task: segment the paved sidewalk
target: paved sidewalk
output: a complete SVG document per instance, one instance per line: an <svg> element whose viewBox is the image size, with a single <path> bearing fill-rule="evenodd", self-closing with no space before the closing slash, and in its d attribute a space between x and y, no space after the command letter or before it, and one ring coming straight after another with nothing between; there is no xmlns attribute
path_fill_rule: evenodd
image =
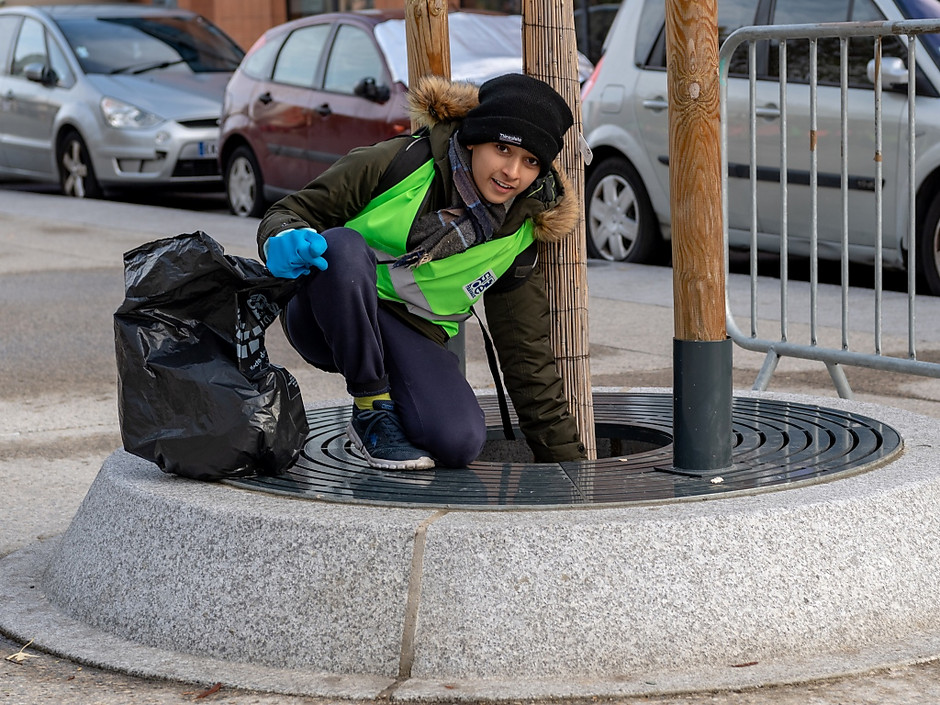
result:
<svg viewBox="0 0 940 705"><path fill-rule="evenodd" d="M63 533L105 458L119 443L110 317L121 296L121 254L135 245L162 236L202 229L220 240L231 255L254 256L254 221L210 213L198 213L0 190L0 320L4 329L0 349L0 557ZM672 290L670 269L594 262L589 266L592 383L597 387L665 387L672 383ZM19 663L0 659L0 703L102 704L199 702L265 705L326 702L316 699L222 690L207 694L207 686L144 680L85 667L25 648L30 657ZM940 663L891 669L833 681L730 693L701 693L663 698L638 698L615 701L627 704L704 703L792 705L850 703L906 704L940 702ZM852 369L846 371L857 398L940 418L940 381ZM344 386L335 378L306 368L274 326L267 341L273 359L293 371L308 401L342 399ZM781 360L770 389L824 397L837 396L822 363ZM940 360L940 299L921 308L918 324L929 336L917 347L920 357ZM468 379L481 390L492 387L478 330L467 326ZM749 388L764 357L734 349L735 388ZM906 341L888 326L885 349L904 349ZM10 656L23 646L0 636L0 656ZM728 290L740 293L746 281L733 275ZM802 333L798 321L792 330L794 338Z"/></svg>

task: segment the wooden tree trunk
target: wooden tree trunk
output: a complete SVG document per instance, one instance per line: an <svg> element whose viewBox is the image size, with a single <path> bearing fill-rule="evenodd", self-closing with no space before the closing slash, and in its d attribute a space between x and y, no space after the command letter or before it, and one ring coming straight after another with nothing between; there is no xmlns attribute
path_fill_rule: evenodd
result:
<svg viewBox="0 0 940 705"><path fill-rule="evenodd" d="M578 60L572 0L523 0L523 63L525 73L540 79L554 87L567 102L574 116L574 124L565 137L563 150L559 157L560 167L570 178L571 189L567 196L582 205L582 216L574 232L561 243L540 244L540 259L546 277L553 324L552 338L556 357L571 410L577 421L581 437L590 459L597 457L589 357L587 271L586 262L585 226L583 213L584 177L583 160L579 145L581 130L580 84L578 77Z"/></svg>
<svg viewBox="0 0 940 705"><path fill-rule="evenodd" d="M675 320L675 337L680 340L701 341L720 341L726 338L724 261L722 231L720 154L720 97L718 69L717 0L666 0L666 41L669 91L669 157Z"/></svg>

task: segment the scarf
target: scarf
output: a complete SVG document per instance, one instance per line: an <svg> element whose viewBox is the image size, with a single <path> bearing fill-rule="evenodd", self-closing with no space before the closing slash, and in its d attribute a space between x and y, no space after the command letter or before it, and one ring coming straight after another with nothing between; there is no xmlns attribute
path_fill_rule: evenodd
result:
<svg viewBox="0 0 940 705"><path fill-rule="evenodd" d="M414 249L398 258L392 267L408 266L414 268L430 261L442 259L465 251L475 245L489 241L502 225L508 211L508 204L491 204L483 200L474 182L470 167L470 151L458 142L455 134L449 141L448 155L452 173L452 186L449 201L453 205L418 218L412 228L413 241L417 243Z"/></svg>

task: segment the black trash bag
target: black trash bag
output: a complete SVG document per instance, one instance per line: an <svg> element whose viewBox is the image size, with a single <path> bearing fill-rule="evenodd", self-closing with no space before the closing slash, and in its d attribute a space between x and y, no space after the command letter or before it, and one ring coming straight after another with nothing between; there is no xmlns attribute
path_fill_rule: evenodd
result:
<svg viewBox="0 0 940 705"><path fill-rule="evenodd" d="M253 475L280 475L297 457L309 431L299 385L287 370L270 362L264 343L264 333L297 288L297 281L274 278L261 262L225 255L221 246L204 232L194 232L151 242L125 253L125 301L114 314L120 429L125 450L157 464L163 471L199 480L215 480Z"/></svg>

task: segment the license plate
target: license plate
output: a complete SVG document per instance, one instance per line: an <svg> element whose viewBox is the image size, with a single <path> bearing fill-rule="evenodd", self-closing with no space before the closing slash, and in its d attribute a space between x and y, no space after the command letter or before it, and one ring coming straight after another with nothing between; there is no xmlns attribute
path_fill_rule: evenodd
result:
<svg viewBox="0 0 940 705"><path fill-rule="evenodd" d="M216 157L218 145L217 141L203 141L198 143L198 152L200 157Z"/></svg>

